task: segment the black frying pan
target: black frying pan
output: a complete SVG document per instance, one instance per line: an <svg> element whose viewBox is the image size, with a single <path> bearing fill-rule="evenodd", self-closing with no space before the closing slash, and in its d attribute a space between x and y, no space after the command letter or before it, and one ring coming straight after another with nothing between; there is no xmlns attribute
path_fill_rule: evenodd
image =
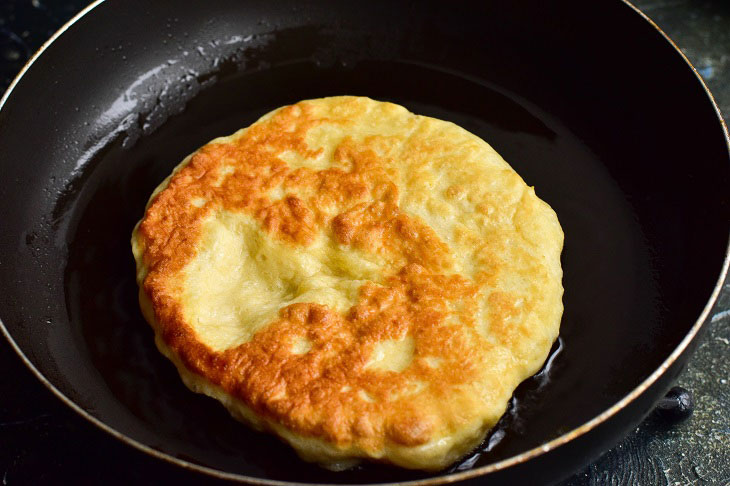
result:
<svg viewBox="0 0 730 486"><path fill-rule="evenodd" d="M209 474L253 482L280 481L358 483L412 480L424 484L489 478L491 484L555 480L595 458L637 424L672 382L688 358L727 269L727 246L730 227L728 136L713 102L689 64L648 21L623 2L425 2L179 1L106 0L89 8L47 46L10 89L0 112L0 215L0 311L5 333L22 358L59 397L98 426L147 453ZM173 368L154 348L152 333L138 311L129 236L151 191L185 155L210 139L245 126L270 109L299 99L351 93L401 103L415 112L453 121L490 142L557 212L566 234L564 256L565 314L550 368L518 388L508 413L482 451L442 474L431 475L375 465L333 474L298 460L286 446L235 423L218 403L185 390Z"/></svg>

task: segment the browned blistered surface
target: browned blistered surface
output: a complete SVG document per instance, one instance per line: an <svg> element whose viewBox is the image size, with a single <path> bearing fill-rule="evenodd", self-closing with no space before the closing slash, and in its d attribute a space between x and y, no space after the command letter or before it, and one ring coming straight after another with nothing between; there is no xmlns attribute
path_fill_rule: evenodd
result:
<svg viewBox="0 0 730 486"><path fill-rule="evenodd" d="M483 434L503 412L514 386L539 368L559 330L562 288L559 258L563 236L554 213L483 141L454 125L409 113L399 106L354 96L307 101L279 109L245 130L202 147L181 166L152 198L133 238L141 286L154 311L153 325L166 345L187 369L243 402L259 416L298 435L316 437L352 454L379 457L387 447L425 446L447 437L444 457ZM263 284L261 309L273 302L280 306L263 325L256 309L247 309L246 297ZM250 331L215 340L217 313ZM210 268L223 260L239 283L225 284L226 275L210 276ZM316 270L282 269L301 254L316 264ZM205 240L207 228L225 228L229 243ZM309 295L326 295L328 302L302 301ZM223 303L210 310L204 292ZM245 226L255 233L235 232ZM318 278L325 282L311 291Z"/></svg>

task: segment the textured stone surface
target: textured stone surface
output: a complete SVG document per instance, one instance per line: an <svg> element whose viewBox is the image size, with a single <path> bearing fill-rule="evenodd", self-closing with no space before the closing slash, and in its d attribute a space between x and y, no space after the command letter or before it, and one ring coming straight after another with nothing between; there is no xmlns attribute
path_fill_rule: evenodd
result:
<svg viewBox="0 0 730 486"><path fill-rule="evenodd" d="M0 339L0 435L0 484L57 484L72 480L76 484L114 484L201 483L200 477L145 456L102 433L69 410L48 392L21 363L4 340ZM678 383L694 392L696 403L695 413L689 420L672 426L652 415L621 443L593 464L560 485L564 486L611 485L730 485L730 284L726 283L723 293L713 312L706 334ZM730 0L639 0L634 3L654 20L682 49L706 81L724 113L730 113ZM5 0L0 2L0 92L6 87L31 53L68 18L85 5L85 0Z"/></svg>

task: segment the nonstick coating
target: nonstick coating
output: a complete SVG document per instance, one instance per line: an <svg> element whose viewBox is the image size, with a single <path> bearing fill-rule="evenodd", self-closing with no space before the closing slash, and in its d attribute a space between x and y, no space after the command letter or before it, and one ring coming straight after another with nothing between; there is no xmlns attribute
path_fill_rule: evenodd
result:
<svg viewBox="0 0 730 486"><path fill-rule="evenodd" d="M453 121L488 141L557 212L565 233L564 265L565 307L560 344L550 369L521 386L487 453L476 456L462 468L476 468L518 455L580 427L624 398L662 365L692 329L712 294L725 260L730 222L730 171L725 133L713 105L691 68L660 34L628 5L620 2L536 2L412 3L282 2L108 0L95 7L55 41L24 75L0 112L0 215L0 316L10 336L34 367L60 392L92 416L135 441L177 459L250 478L311 482L362 483L422 479L434 476L375 465L336 474L302 462L276 439L252 432L233 421L217 402L186 390L173 367L154 348L152 333L138 309L129 237L152 190L184 156L211 139L246 126L272 108L307 98L346 93L401 103L414 112ZM603 424L567 445L492 477L510 482L528 477L547 481L567 474L613 444L646 413L687 359L692 346L667 366L659 380L634 392L640 397Z"/></svg>

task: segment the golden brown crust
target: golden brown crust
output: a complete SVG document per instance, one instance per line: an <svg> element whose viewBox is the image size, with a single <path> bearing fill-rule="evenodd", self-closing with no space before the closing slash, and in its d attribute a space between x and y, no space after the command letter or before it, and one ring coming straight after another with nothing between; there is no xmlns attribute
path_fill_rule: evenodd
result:
<svg viewBox="0 0 730 486"><path fill-rule="evenodd" d="M373 108L371 100L342 97L323 111L309 101L282 108L224 142L213 142L201 148L171 178L167 186L152 199L134 237L142 250L142 289L150 299L161 338L186 367L242 401L255 412L299 434L321 438L342 448L355 444L362 450L376 452L389 443L411 447L428 443L486 413L472 402L483 400L505 401L516 381L524 379L524 368L501 383L491 375L502 365L487 363L498 351L534 334L532 329L513 320L539 306L525 291L498 290L505 242L484 235L475 241L475 270L471 276L459 274L450 245L423 219L401 209L400 179L426 177L419 173L399 174L392 170L404 138L376 133L356 138L344 135L335 147L326 166L319 169L285 162L291 156L312 160L329 157L321 147L313 150L307 140L321 125L347 127L351 120ZM195 257L205 220L223 211L247 214L271 237L294 248L311 246L322 234L343 246L383 259L383 278L361 284L356 304L343 313L316 302L297 302L281 309L278 318L254 334L251 340L226 350L215 350L200 340L187 320L180 301L184 268ZM413 359L403 370L389 371L368 366L378 342L413 339ZM443 146L430 146L428 138L415 137L408 149L429 155L443 153ZM486 196L472 203L476 213L490 214L503 200L490 201ZM459 199L466 190L455 183L444 190L444 199ZM310 349L297 355L291 351L297 339L306 339ZM456 229L450 238L474 239L474 230ZM538 273L548 274L547 263L527 255ZM555 338L556 328L531 339L549 342ZM476 315L488 314L489 332L481 328ZM438 401L458 407L459 399L466 409L463 413L440 406ZM477 420L482 428L497 421L492 415ZM427 393L403 393L413 386L426 386ZM406 127L411 134L420 125ZM487 310L481 311L486 294Z"/></svg>

